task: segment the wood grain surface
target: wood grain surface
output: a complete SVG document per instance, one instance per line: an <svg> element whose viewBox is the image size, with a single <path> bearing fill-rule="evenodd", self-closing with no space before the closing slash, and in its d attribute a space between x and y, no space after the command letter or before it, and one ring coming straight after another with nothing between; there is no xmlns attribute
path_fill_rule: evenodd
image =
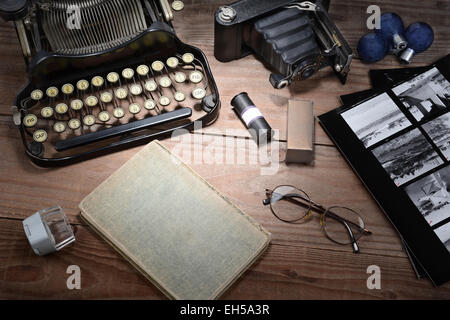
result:
<svg viewBox="0 0 450 320"><path fill-rule="evenodd" d="M450 40L450 1L436 0L427 1L415 0L402 3L395 1L342 0L331 1L330 14L356 54L347 84L343 86L330 70L324 68L310 79L281 90L273 90L268 81L270 72L261 61L251 56L225 64L217 61L213 54L213 13L223 2L202 0L186 0L184 11L175 13L175 29L182 40L203 50L208 58L221 95L222 109L219 120L202 134L196 133L179 137L179 141L163 141L168 148L186 159L196 171L272 233L273 241L268 251L222 298L231 299L450 299L450 284L435 289L429 281L416 278L396 232L364 187L321 128L317 125L315 161L310 165L285 165L283 150L269 166L255 162L259 154L231 108L230 100L238 92L247 91L272 126L280 131L278 140L282 151L285 147L286 112L288 99L314 100L316 116L339 106L339 95L370 88L368 70L375 68L396 68L400 66L395 57L389 56L379 63L370 66L359 61L355 48L358 40L367 31L365 26L367 5L379 4L383 12L393 11L401 15L406 24L421 20L432 25L436 35L435 42L429 50L415 57L413 66L427 65L447 54ZM27 81L23 60L12 24L0 22L0 149L2 153L0 160L0 299L164 299L163 295L91 230L79 220L79 202L141 148L135 148L63 168L44 169L34 166L25 156L19 134L11 119L10 108L16 94ZM353 254L350 247L335 245L324 236L317 219L298 225L287 225L275 219L268 208L263 206L264 190L281 184L291 184L305 189L314 200L324 205L346 205L360 212L373 234L360 240L361 254ZM58 253L39 258L32 251L24 234L21 221L38 210L56 205L62 205L76 231L76 242ZM67 290L68 265L79 265L82 272L82 290ZM382 290L368 290L366 268L376 264L381 268ZM236 159L243 154L246 158L238 164L226 162L226 143L234 145ZM195 150L201 150L206 161L196 161L192 155ZM267 176L274 169L276 174Z"/></svg>

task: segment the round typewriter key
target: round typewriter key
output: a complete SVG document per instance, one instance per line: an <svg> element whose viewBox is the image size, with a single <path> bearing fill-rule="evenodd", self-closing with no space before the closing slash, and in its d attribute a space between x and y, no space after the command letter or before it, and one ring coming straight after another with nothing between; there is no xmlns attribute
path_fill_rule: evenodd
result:
<svg viewBox="0 0 450 320"><path fill-rule="evenodd" d="M138 65L136 72L137 70L137 73L141 76L147 76L147 75L149 72L149 67L146 65L140 65L139 67Z"/></svg>
<svg viewBox="0 0 450 320"><path fill-rule="evenodd" d="M90 126L94 125L96 121L94 116L92 115L87 115L83 118L83 122L86 126Z"/></svg>
<svg viewBox="0 0 450 320"><path fill-rule="evenodd" d="M112 94L109 92L103 92L100 97L100 100L104 103L106 104L111 102L113 98Z"/></svg>
<svg viewBox="0 0 450 320"><path fill-rule="evenodd" d="M196 84L200 83L203 79L203 74L199 71L192 71L189 76L190 81L195 84Z"/></svg>
<svg viewBox="0 0 450 320"><path fill-rule="evenodd" d="M179 64L179 60L175 57L171 57L167 59L166 63L169 67L173 69L177 68Z"/></svg>
<svg viewBox="0 0 450 320"><path fill-rule="evenodd" d="M160 61L154 61L151 66L154 71L159 72L163 70L164 68L164 64Z"/></svg>
<svg viewBox="0 0 450 320"><path fill-rule="evenodd" d="M185 53L182 57L183 62L186 64L191 64L194 60L194 55L190 53Z"/></svg>
<svg viewBox="0 0 450 320"><path fill-rule="evenodd" d="M92 78L91 82L93 86L98 88L102 86L103 86L104 82L104 79L100 76L96 76Z"/></svg>
<svg viewBox="0 0 450 320"><path fill-rule="evenodd" d="M56 122L53 126L53 130L58 133L61 133L65 131L66 129L66 124L63 122Z"/></svg>
<svg viewBox="0 0 450 320"><path fill-rule="evenodd" d="M174 98L177 102L181 102L185 100L186 99L186 95L182 92L175 92L174 97Z"/></svg>
<svg viewBox="0 0 450 320"><path fill-rule="evenodd" d="M172 84L172 82L170 78L166 76L162 77L159 81L159 85L160 83L161 87L166 88L170 87Z"/></svg>
<svg viewBox="0 0 450 320"><path fill-rule="evenodd" d="M138 114L141 110L141 109L140 105L136 103L133 103L129 105L129 109L130 113L134 114Z"/></svg>
<svg viewBox="0 0 450 320"><path fill-rule="evenodd" d="M59 103L61 104L56 105L55 110L58 114L64 114L68 111L68 107L67 104L63 103Z"/></svg>
<svg viewBox="0 0 450 320"><path fill-rule="evenodd" d="M55 98L58 94L59 92L58 88L54 87L49 87L46 91L47 96L51 98Z"/></svg>
<svg viewBox="0 0 450 320"><path fill-rule="evenodd" d="M32 114L27 114L23 119L23 125L26 127L34 127L37 123L38 119L36 115Z"/></svg>
<svg viewBox="0 0 450 320"><path fill-rule="evenodd" d="M118 107L113 110L113 113L114 117L119 119L120 118L124 117L125 113L125 112L122 108Z"/></svg>
<svg viewBox="0 0 450 320"><path fill-rule="evenodd" d="M141 85L137 84L135 84L130 87L130 91L133 95L137 96L141 94L142 93L142 89Z"/></svg>
<svg viewBox="0 0 450 320"><path fill-rule="evenodd" d="M134 73L133 69L129 68L127 68L122 71L122 75L125 79L129 79L128 80L133 78L134 74Z"/></svg>
<svg viewBox="0 0 450 320"><path fill-rule="evenodd" d="M31 95L30 95L33 100L38 101L42 99L43 97L43 92L40 90L38 89L31 91Z"/></svg>
<svg viewBox="0 0 450 320"><path fill-rule="evenodd" d="M41 116L45 118L49 118L53 116L54 112L53 108L48 106L43 108L42 107L40 114L41 112Z"/></svg>
<svg viewBox="0 0 450 320"><path fill-rule="evenodd" d="M184 7L184 3L182 1L176 0L172 3L172 9L176 11L181 11Z"/></svg>
<svg viewBox="0 0 450 320"><path fill-rule="evenodd" d="M73 93L74 89L73 85L69 83L65 84L64 84L61 89L64 94L69 95Z"/></svg>
<svg viewBox="0 0 450 320"><path fill-rule="evenodd" d="M206 93L205 89L201 88L197 88L192 91L192 95L194 98L199 100L203 99L206 95Z"/></svg>
<svg viewBox="0 0 450 320"><path fill-rule="evenodd" d="M155 81L153 80L150 80L146 81L145 85L145 89L150 92L154 92L157 88L157 85Z"/></svg>
<svg viewBox="0 0 450 320"><path fill-rule="evenodd" d="M100 121L105 122L109 121L110 119L110 115L108 111L103 111L99 113L98 118Z"/></svg>
<svg viewBox="0 0 450 320"><path fill-rule="evenodd" d="M81 91L86 91L89 87L89 82L87 80L81 79L83 80L79 80L76 85L77 89Z"/></svg>
<svg viewBox="0 0 450 320"><path fill-rule="evenodd" d="M148 110L152 110L156 108L156 104L154 100L150 99L147 99L144 104L144 108Z"/></svg>
<svg viewBox="0 0 450 320"><path fill-rule="evenodd" d="M186 76L184 72L176 72L174 76L176 82L179 83L184 83L186 80Z"/></svg>
<svg viewBox="0 0 450 320"><path fill-rule="evenodd" d="M119 79L119 77L118 73L114 72L110 72L107 76L107 78L108 82L112 83L116 83Z"/></svg>
<svg viewBox="0 0 450 320"><path fill-rule="evenodd" d="M75 130L79 128L80 128L81 124L80 120L76 118L73 118L69 120L68 125L70 129Z"/></svg>
<svg viewBox="0 0 450 320"><path fill-rule="evenodd" d="M128 95L128 93L126 89L122 88L118 88L115 93L116 97L119 99L125 99Z"/></svg>
<svg viewBox="0 0 450 320"><path fill-rule="evenodd" d="M34 141L42 143L46 141L48 137L48 135L46 131L42 129L39 129L33 133L33 137Z"/></svg>
<svg viewBox="0 0 450 320"><path fill-rule="evenodd" d="M83 107L83 103L80 99L76 99L72 101L70 105L72 110L73 110L77 111L82 109Z"/></svg>
<svg viewBox="0 0 450 320"><path fill-rule="evenodd" d="M168 106L171 102L170 98L169 98L165 96L161 96L159 100L160 105L164 106Z"/></svg>
<svg viewBox="0 0 450 320"><path fill-rule="evenodd" d="M98 103L98 98L95 96L90 96L86 98L85 102L88 107L95 107Z"/></svg>

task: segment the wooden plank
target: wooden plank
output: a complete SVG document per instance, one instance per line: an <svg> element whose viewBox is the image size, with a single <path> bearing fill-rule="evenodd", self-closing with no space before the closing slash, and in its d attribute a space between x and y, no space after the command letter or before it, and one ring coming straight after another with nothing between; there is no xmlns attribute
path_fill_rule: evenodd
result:
<svg viewBox="0 0 450 320"><path fill-rule="evenodd" d="M262 258L248 271L223 295L222 299L266 299L270 297L274 299L316 299L320 298L335 299L432 299L447 298L450 294L450 286L445 286L436 291L428 281L414 280L407 257L389 257L364 253L356 255L350 252L337 252L298 246L272 244ZM57 253L43 257L36 256L31 250L24 234L20 221L0 219L0 299L28 299L166 299L162 294L87 226L77 226L75 243ZM374 264L381 266L382 278L382 290L367 290L367 267ZM66 271L69 265L78 265L81 271L81 290L69 290L66 286L68 275Z"/></svg>

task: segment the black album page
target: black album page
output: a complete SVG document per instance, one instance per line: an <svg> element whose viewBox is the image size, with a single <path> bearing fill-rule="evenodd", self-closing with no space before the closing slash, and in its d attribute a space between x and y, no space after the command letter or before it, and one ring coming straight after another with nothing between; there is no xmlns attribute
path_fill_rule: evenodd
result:
<svg viewBox="0 0 450 320"><path fill-rule="evenodd" d="M320 116L319 121L396 228L413 254L435 285L440 285L450 280L450 92L450 55L425 70L388 89L377 89L357 103L344 106Z"/></svg>

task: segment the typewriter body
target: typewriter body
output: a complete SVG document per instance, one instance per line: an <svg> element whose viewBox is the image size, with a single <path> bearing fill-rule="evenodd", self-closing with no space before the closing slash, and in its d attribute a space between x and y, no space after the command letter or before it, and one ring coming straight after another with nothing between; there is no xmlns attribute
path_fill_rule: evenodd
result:
<svg viewBox="0 0 450 320"><path fill-rule="evenodd" d="M5 0L0 5L0 15L5 20L14 22L24 57L30 81L17 95L13 109L13 118L20 131L27 155L39 166L64 165L169 136L177 129L194 130L194 120L206 127L217 119L220 107L219 94L205 55L198 49L183 43L177 38L171 23L173 15L167 0L154 1L144 0L73 0L63 1L41 0Z"/></svg>

